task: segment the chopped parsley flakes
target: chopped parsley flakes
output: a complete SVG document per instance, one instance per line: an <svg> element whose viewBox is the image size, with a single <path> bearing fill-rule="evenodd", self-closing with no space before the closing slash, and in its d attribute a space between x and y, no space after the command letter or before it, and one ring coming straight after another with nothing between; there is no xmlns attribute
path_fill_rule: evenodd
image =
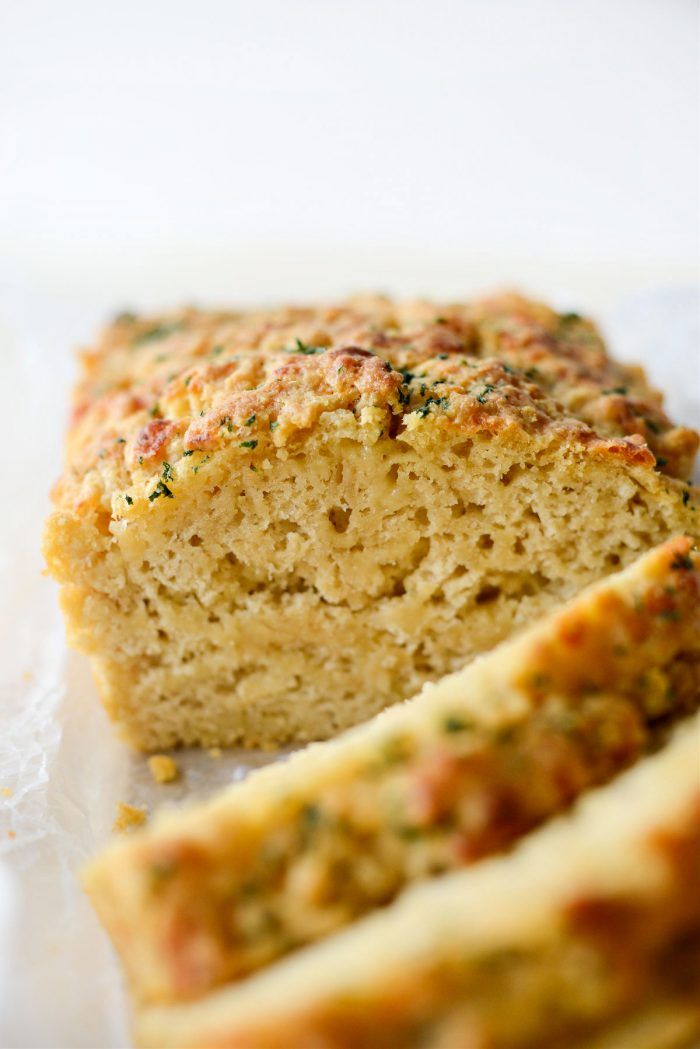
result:
<svg viewBox="0 0 700 1049"><path fill-rule="evenodd" d="M495 386L493 384L486 382L488 383L484 383L484 387L476 397L477 402L481 404L485 404L487 400L490 393L495 390Z"/></svg>
<svg viewBox="0 0 700 1049"><path fill-rule="evenodd" d="M161 479L157 485L153 492L148 497L150 502L152 502L161 496L164 496L168 498L174 498L173 492Z"/></svg>
<svg viewBox="0 0 700 1049"><path fill-rule="evenodd" d="M296 338L294 347L286 349L285 352L289 353L307 355L312 355L319 354L324 352L324 347L316 347L305 343L298 338Z"/></svg>
<svg viewBox="0 0 700 1049"><path fill-rule="evenodd" d="M474 727L471 721L460 716L453 715L449 715L444 719L442 727L444 731L448 733L455 733L472 729Z"/></svg>
<svg viewBox="0 0 700 1049"><path fill-rule="evenodd" d="M434 405L440 408L447 409L449 406L449 397L443 397L437 398L432 396L427 398L427 399L423 405L417 409L417 413L421 418L425 418L429 414L431 406Z"/></svg>
<svg viewBox="0 0 700 1049"><path fill-rule="evenodd" d="M163 339L182 328L182 322L178 321L155 326L138 335L134 340L133 345L138 346L157 340Z"/></svg>

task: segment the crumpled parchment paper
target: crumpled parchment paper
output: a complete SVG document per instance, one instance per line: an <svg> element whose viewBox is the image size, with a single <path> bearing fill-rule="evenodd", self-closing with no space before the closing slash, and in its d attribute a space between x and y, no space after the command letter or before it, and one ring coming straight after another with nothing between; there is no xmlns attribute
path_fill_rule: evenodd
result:
<svg viewBox="0 0 700 1049"><path fill-rule="evenodd" d="M152 808L197 795L240 777L269 758L262 754L224 753L218 760L205 752L178 752L177 759L182 775L176 783L158 786L152 780L143 757L132 754L114 736L98 702L85 660L67 652L53 584L41 575L40 532L48 508L47 493L60 468L60 448L73 365L72 346L91 332L118 302L52 294L19 274L0 274L0 346L5 418L9 415L11 437L4 452L0 555L2 615L0 660L0 1045L7 1047L128 1047L128 1014L118 966L108 942L78 884L75 870L109 837L119 799ZM608 302L598 313L617 357L644 362L656 384L666 390L672 416L696 426L700 420L700 369L697 296L692 288L674 287L626 297L611 309L608 296L595 293L564 301L552 282L534 290L564 307L596 312L596 305Z"/></svg>

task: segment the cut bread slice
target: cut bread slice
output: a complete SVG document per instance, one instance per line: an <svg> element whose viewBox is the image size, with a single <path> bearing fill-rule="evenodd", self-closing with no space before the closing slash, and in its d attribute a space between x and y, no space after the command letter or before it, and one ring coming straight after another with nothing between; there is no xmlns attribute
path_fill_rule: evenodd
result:
<svg viewBox="0 0 700 1049"><path fill-rule="evenodd" d="M698 435L670 423L640 371L611 362L592 324L513 297L469 306L408 306L377 300L310 309L237 315L188 312L157 319L121 318L84 358L64 472L44 541L49 569L61 583L70 639L90 656L105 704L126 738L144 750L179 744L273 746L328 737L449 673L597 579L676 533L700 534L699 493L686 483Z"/></svg>
<svg viewBox="0 0 700 1049"><path fill-rule="evenodd" d="M208 803L158 817L151 829L110 846L85 872L85 885L123 960L137 998L165 1000L195 995L212 985L241 976L391 900L408 883L459 867L506 847L527 830L569 805L585 788L604 781L659 744L670 723L700 705L700 558L690 550L691 540L680 537L645 555L632 567L593 586L556 614L436 685L333 742L319 744L249 776Z"/></svg>
<svg viewBox="0 0 700 1049"><path fill-rule="evenodd" d="M681 989L679 993L668 995L660 999L651 997L648 1002L630 1011L611 1025L605 1025L601 1031L588 1032L584 1038L573 1043L569 1041L565 1046L560 1046L556 1049L700 1049L700 1004Z"/></svg>
<svg viewBox="0 0 700 1049"><path fill-rule="evenodd" d="M695 715L661 752L644 760L613 783L590 793L570 817L560 818L529 837L510 856L494 859L409 890L388 909L236 986L225 988L193 1003L149 1007L137 1019L138 1045L163 1049L249 1049L252 1045L273 1049L323 1045L324 1049L444 1047L523 1049L595 1043L604 1024L620 1021L633 1010L669 993L697 1005L700 969L700 719Z"/></svg>

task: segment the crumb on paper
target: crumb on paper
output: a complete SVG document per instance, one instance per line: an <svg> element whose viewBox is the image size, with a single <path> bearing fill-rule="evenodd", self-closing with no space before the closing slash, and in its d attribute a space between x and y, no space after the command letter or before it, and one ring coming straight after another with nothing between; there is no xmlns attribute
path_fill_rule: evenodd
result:
<svg viewBox="0 0 700 1049"><path fill-rule="evenodd" d="M13 830L8 830L7 834L8 838L13 839L17 838L16 837L16 832Z"/></svg>
<svg viewBox="0 0 700 1049"><path fill-rule="evenodd" d="M151 774L155 782L159 784L163 784L171 782L177 779L179 775L179 770L178 766L172 757L161 754L151 756L148 760L148 763Z"/></svg>
<svg viewBox="0 0 700 1049"><path fill-rule="evenodd" d="M117 815L113 827L113 831L118 832L125 832L146 823L147 815L145 810L139 807L128 804L124 802L119 802L117 808Z"/></svg>
<svg viewBox="0 0 700 1049"><path fill-rule="evenodd" d="M22 680L26 682L31 682L34 678L34 673L30 670L26 670L22 675Z"/></svg>
<svg viewBox="0 0 700 1049"><path fill-rule="evenodd" d="M219 759L222 755L222 751L220 747L216 747L209 749L209 756L215 759Z"/></svg>
<svg viewBox="0 0 700 1049"><path fill-rule="evenodd" d="M0 793L3 797L7 798L11 797L13 793L12 789L7 787L0 788Z"/></svg>

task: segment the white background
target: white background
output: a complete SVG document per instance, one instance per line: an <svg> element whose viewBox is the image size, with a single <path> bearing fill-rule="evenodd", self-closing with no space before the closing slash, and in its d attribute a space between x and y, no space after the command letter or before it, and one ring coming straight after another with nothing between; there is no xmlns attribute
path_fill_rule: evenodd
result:
<svg viewBox="0 0 700 1049"><path fill-rule="evenodd" d="M247 246L336 248L337 282L342 285L343 250L402 247L417 252L453 251L511 258L624 266L676 276L696 265L698 245L698 6L692 0L134 0L2 0L0 7L0 239L6 257L59 272L81 263L93 274L119 257L138 269L141 288L149 286L143 254L184 255Z"/></svg>
<svg viewBox="0 0 700 1049"><path fill-rule="evenodd" d="M118 971L75 877L75 869L107 837L117 799L154 802L173 796L171 787L154 788L143 768L112 736L80 657L67 661L53 587L40 573L39 539L50 485L58 471L74 344L88 338L98 321L121 307L166 305L192 299L229 302L325 296L367 289L454 296L507 282L601 316L617 355L644 361L678 419L696 424L700 415L697 314L698 194L698 6L693 0L236 0L0 0L0 363L3 440L0 537L0 786L13 792L0 798L0 1046L121 1047L129 1043ZM182 794L232 774L230 762L213 771L202 756L187 761Z"/></svg>

